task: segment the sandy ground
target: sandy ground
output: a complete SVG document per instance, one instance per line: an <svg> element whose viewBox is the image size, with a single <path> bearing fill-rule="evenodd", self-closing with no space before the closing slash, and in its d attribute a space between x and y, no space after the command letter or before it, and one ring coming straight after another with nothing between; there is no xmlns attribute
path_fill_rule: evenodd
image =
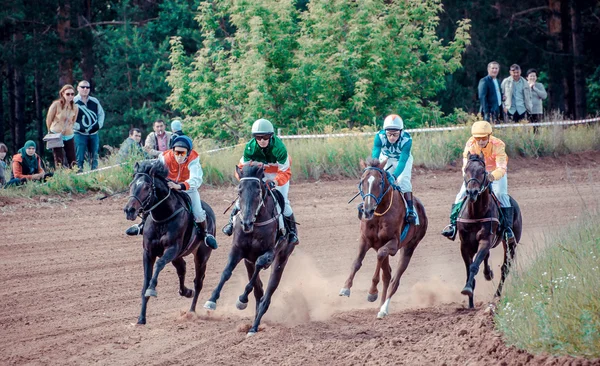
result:
<svg viewBox="0 0 600 366"><path fill-rule="evenodd" d="M460 295L466 276L458 245L439 235L462 179L456 166L443 171L413 170L414 193L423 201L430 221L428 233L417 249L391 304L389 318L377 321L378 304L365 301L374 267L374 252L369 252L348 299L337 296L356 253L359 225L354 204L345 203L356 193L356 180L326 181L293 184L290 195L298 222L301 242L290 259L279 288L257 336L247 338L245 333L254 315L253 297L246 311L237 311L234 304L245 283L245 269L240 266L224 289L217 311L209 314L202 307L218 280L232 241L218 232L220 248L211 256L197 314L186 314L191 300L178 296L178 282L174 267L168 265L159 278L158 298L149 301L147 326L134 326L139 310L142 279L141 239L127 237L123 232L130 224L122 213L126 194L98 201L97 197L45 198L28 200L0 198L0 365L34 364L179 365L275 365L372 364L437 365L600 364L600 360L590 361L530 354L505 345L494 330L491 316L486 311L498 281L486 282L480 272L475 294L476 310L466 310L466 297ZM584 204L599 207L600 152L553 159L510 160L509 191L519 202L523 212L525 230L517 254L522 262L543 244L543 237L581 216ZM227 218L221 214L234 195L234 188L203 188L201 197L214 207L220 228ZM496 248L491 259L498 279L502 249ZM193 260L188 257L188 287L193 283Z"/></svg>

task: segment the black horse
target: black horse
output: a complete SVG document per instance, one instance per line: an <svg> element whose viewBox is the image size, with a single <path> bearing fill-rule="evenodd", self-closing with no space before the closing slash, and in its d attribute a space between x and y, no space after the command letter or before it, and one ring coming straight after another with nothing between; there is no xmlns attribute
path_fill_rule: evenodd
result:
<svg viewBox="0 0 600 366"><path fill-rule="evenodd" d="M207 310L214 310L225 282L231 277L233 271L239 262L243 259L248 273L249 282L246 286L243 294L239 296L236 306L240 311L247 307L249 293L253 290L256 301L256 314L253 324L248 333L249 337L257 332L261 319L269 307L272 296L279 284L289 256L293 251L295 246L289 243L288 235L278 234L279 226L282 221L283 201L278 191L272 190L263 182L264 175L263 164L257 165L247 164L242 169L235 167L240 179L238 190L240 212L234 221L234 229L232 246L227 263L223 272L219 283L204 306ZM263 285L259 275L260 270L265 269L272 265L272 271L266 291L263 291Z"/></svg>
<svg viewBox="0 0 600 366"><path fill-rule="evenodd" d="M457 227L461 243L461 253L466 267L467 281L461 293L469 297L469 307L474 308L473 295L475 287L475 279L482 261L484 262L484 277L489 281L493 279L493 272L488 263L490 250L502 242L504 249L504 260L501 270L501 279L495 295L499 297L511 263L515 256L516 244L520 241L522 230L522 218L520 209L517 202L510 196L511 205L514 209L513 230L515 238L507 243L504 236L505 227L501 225L500 214L500 205L490 191L492 183L488 180L483 153L479 155L469 153L464 175L467 200L458 216Z"/></svg>
<svg viewBox="0 0 600 366"><path fill-rule="evenodd" d="M143 252L144 280L142 290L142 305L137 324L145 324L147 303L150 296L157 296L156 288L158 275L170 261L176 269L180 284L179 295L189 298L193 296L190 312L195 312L198 296L202 288L207 263L212 250L204 244L205 233L200 233L196 228L189 198L185 193L172 190L168 188L167 183L168 168L163 164L159 162L144 161L136 164L134 178L130 184L130 197L124 209L128 220L134 220L139 214L144 212L149 213L145 223L143 235ZM194 291L185 287L186 262L182 258L190 253L194 253L195 267ZM201 202L207 216L207 231L214 235L216 225L214 212L208 204Z"/></svg>

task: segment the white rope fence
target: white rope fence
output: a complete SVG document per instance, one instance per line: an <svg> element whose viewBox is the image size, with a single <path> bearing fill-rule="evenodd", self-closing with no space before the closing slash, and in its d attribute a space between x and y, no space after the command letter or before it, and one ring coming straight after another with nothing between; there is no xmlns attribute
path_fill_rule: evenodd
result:
<svg viewBox="0 0 600 366"><path fill-rule="evenodd" d="M515 128L522 127L545 126L576 125L581 124L598 122L600 121L600 117L593 118L578 120L571 120L544 122L528 123L521 123L499 124L494 125L494 128ZM303 139L326 138L356 137L373 135L377 132L364 132L362 133L343 133L321 134L295 135L280 135L279 138L284 139ZM410 129L406 129L407 132L412 133L424 133L463 130L468 126L450 126L448 127L431 127ZM236 145L203 151L199 154L212 154L221 151L230 150L245 144L236 144ZM118 164L80 173L77 175L84 175L114 168L124 164L125 163Z"/></svg>

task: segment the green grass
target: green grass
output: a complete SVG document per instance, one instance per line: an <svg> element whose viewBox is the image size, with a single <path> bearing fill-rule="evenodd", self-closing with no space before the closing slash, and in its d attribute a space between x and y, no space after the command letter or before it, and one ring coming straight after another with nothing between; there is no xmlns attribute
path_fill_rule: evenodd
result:
<svg viewBox="0 0 600 366"><path fill-rule="evenodd" d="M369 158L374 136L356 136L349 137L291 140L284 140L292 159L293 181L344 178L356 178L360 175L359 160ZM528 157L554 156L600 149L600 123L584 125L566 127L559 126L541 127L534 135L532 127L496 129L494 134L505 141L509 157L519 156ZM0 190L0 196L16 196L31 197L41 194L53 194L95 192L111 193L124 190L131 179L133 162L123 166L86 175L76 175L71 171L60 171L48 184L31 183L23 187ZM461 130L441 132L413 133L413 153L415 165L431 169L440 169L455 161L460 161L465 143L470 135L468 126ZM223 150L213 154L201 153L205 184L222 185L235 183L234 168L243 153L243 144L232 149ZM197 141L197 151L204 151L214 148L214 140ZM115 165L114 159L105 159L101 161L100 167Z"/></svg>
<svg viewBox="0 0 600 366"><path fill-rule="evenodd" d="M547 352L556 355L571 355L592 358L600 357L600 216L597 212L590 215L583 215L581 220L560 232L548 237L545 248L535 254L526 268L513 270L504 289L504 293L495 318L496 327L502 332L507 343L534 353Z"/></svg>

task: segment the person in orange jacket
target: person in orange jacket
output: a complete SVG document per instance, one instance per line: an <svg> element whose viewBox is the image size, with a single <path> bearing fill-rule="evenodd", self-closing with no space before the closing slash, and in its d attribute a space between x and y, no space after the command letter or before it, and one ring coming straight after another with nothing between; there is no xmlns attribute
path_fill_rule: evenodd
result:
<svg viewBox="0 0 600 366"><path fill-rule="evenodd" d="M473 124L471 130L472 136L467 142L463 154L463 172L468 160L467 159L468 154L478 154L483 153L488 173L488 178L492 183L490 187L500 202L502 212L505 218L506 232L506 240L513 240L514 236L512 230L512 226L514 215L514 209L511 205L508 193L507 174L507 167L508 157L505 151L505 143L497 137L492 136L492 125L486 121L478 121ZM463 182L461 189L457 195L451 211L450 220L450 224L446 226L442 232L442 235L453 241L457 234L456 226L456 222L464 201L466 193L466 184Z"/></svg>
<svg viewBox="0 0 600 366"><path fill-rule="evenodd" d="M12 168L12 178L5 186L5 188L12 186L22 185L28 181L37 180L44 181L49 177L53 177L53 172L46 173L42 166L41 159L36 152L36 142L30 140L25 143L23 148L19 149L17 154L13 155Z"/></svg>
<svg viewBox="0 0 600 366"><path fill-rule="evenodd" d="M168 183L168 187L173 190L182 190L190 197L192 205L192 209L196 223L201 227L205 234L205 244L215 250L218 246L215 237L207 231L206 213L201 205L200 195L198 191L203 181L203 173L200 161L199 155L193 148L192 140L186 136L178 136L173 142L172 148L162 153L159 157L159 161L167 166L169 172L167 177ZM137 235L142 234L144 218L141 224L134 225L125 232L129 235Z"/></svg>

